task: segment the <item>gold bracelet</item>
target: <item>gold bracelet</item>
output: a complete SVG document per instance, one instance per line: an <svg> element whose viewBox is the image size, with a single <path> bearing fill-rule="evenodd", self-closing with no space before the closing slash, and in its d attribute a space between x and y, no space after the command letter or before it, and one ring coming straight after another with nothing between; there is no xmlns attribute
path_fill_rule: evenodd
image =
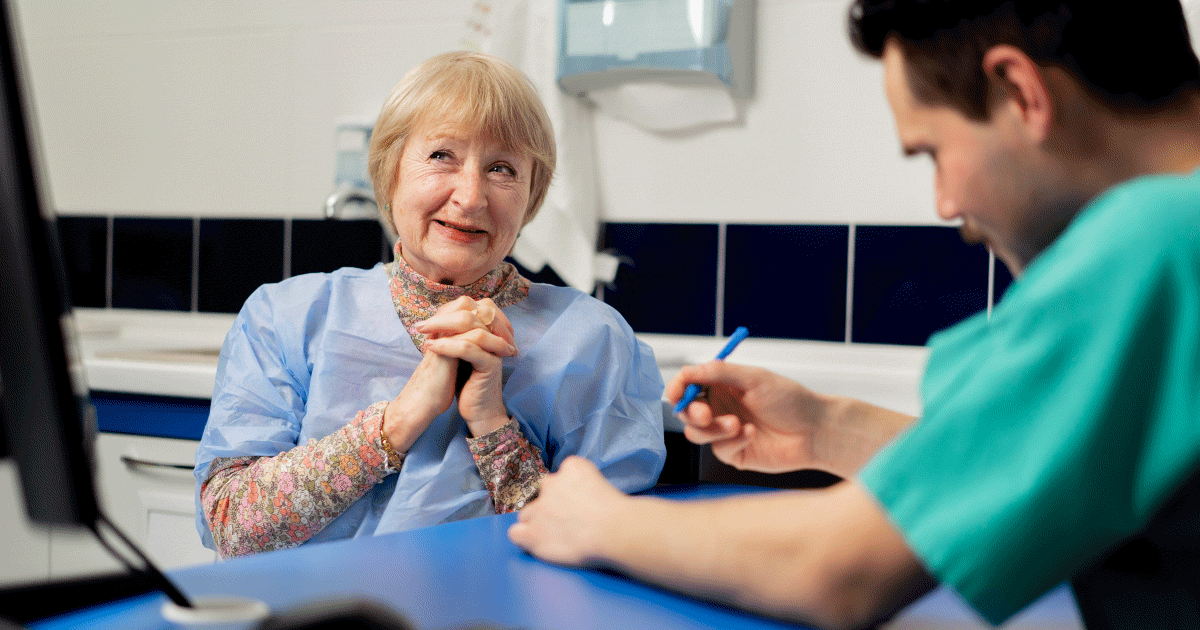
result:
<svg viewBox="0 0 1200 630"><path fill-rule="evenodd" d="M387 460L390 467L398 470L402 463L403 456L397 452L391 444L383 430L383 425L381 421L381 442L386 454Z"/></svg>

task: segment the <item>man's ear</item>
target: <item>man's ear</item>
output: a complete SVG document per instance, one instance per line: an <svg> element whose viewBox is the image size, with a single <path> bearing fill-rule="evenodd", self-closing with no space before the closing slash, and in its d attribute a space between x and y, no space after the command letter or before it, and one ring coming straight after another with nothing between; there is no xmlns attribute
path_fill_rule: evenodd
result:
<svg viewBox="0 0 1200 630"><path fill-rule="evenodd" d="M1010 45L997 45L988 50L984 55L982 62L983 72L991 82L1001 90L1007 106L1014 108L1033 140L1040 143L1049 136L1054 116L1054 104L1042 69L1020 49Z"/></svg>

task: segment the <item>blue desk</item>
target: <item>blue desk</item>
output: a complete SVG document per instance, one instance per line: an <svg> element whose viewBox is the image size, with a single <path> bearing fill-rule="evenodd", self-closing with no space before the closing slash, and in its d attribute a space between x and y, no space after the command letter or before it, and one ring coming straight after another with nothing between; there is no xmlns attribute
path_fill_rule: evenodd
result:
<svg viewBox="0 0 1200 630"><path fill-rule="evenodd" d="M390 606L421 630L460 628L468 622L487 622L504 628L589 630L664 630L710 628L757 630L796 628L791 625L670 593L607 572L569 569L545 564L523 553L507 539L507 530L517 517L514 513L457 522L401 533L308 546L173 571L168 575L188 596L226 594L261 599L278 612L329 599L371 598ZM176 627L162 618L160 608L167 598L160 593L150 593L30 624L34 628L48 630L88 628L105 629L164 629ZM721 496L758 489L738 486L682 486L656 490L660 496L684 499Z"/></svg>
<svg viewBox="0 0 1200 630"><path fill-rule="evenodd" d="M508 514L452 523L401 533L303 547L169 572L174 582L189 596L224 594L258 598L278 612L333 599L372 598L395 610L421 630L460 629L473 622L487 622L501 628L532 630L691 630L700 629L765 630L801 627L681 596L606 572L570 569L545 564L521 552L507 539L507 529L517 518ZM168 599L160 593L150 593L30 624L33 629L167 629L177 627L161 618L160 607ZM951 591L939 588L904 611L886 627L890 630L924 630L930 628L969 630L989 628ZM1083 628L1070 589L1060 586L1012 620L1012 626L1027 630L1063 630ZM647 493L682 500L768 490L745 486L713 485L680 485L654 489Z"/></svg>

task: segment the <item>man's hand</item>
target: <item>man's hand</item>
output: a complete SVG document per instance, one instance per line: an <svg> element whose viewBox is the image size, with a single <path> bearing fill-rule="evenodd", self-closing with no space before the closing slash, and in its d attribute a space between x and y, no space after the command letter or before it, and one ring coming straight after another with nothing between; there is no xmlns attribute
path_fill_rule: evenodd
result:
<svg viewBox="0 0 1200 630"><path fill-rule="evenodd" d="M581 457L571 456L564 460L557 472L543 478L539 496L519 512L519 521L509 529L509 538L517 545L535 556L552 563L576 566L593 564L599 556L601 544L607 534L622 526L620 514L621 507L631 500L607 481L593 463Z"/></svg>
<svg viewBox="0 0 1200 630"><path fill-rule="evenodd" d="M714 455L724 462L737 468L769 473L787 472L807 468L829 468L817 455L814 444L827 414L829 398L815 393L792 381L763 369L717 361L701 365L684 367L668 385L665 392L668 399L678 402L689 382L705 387L706 395L689 405L679 416L685 426L685 436L696 444L711 444Z"/></svg>
<svg viewBox="0 0 1200 630"><path fill-rule="evenodd" d="M685 426L685 436L695 444L711 444L714 456L735 468L771 473L810 469L825 470L848 479L884 445L915 421L914 417L846 397L822 395L767 370L720 361L712 361L702 365L684 367L666 387L665 394L669 400L678 401L689 383L702 385L708 394L689 405L679 416Z"/></svg>

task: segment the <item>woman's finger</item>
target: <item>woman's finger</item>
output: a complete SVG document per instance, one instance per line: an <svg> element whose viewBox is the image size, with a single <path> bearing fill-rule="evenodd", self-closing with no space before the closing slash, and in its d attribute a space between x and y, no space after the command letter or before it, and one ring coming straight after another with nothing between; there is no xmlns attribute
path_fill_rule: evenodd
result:
<svg viewBox="0 0 1200 630"><path fill-rule="evenodd" d="M455 313L439 314L415 326L417 331L430 337L447 337L477 331L491 334L502 340L505 345L514 345L512 335L509 329L485 326L473 312L461 311Z"/></svg>
<svg viewBox="0 0 1200 630"><path fill-rule="evenodd" d="M443 339L458 339L475 345L490 353L499 357L514 356L518 353L518 349L508 341L495 333L484 330L475 329L456 335L439 337Z"/></svg>
<svg viewBox="0 0 1200 630"><path fill-rule="evenodd" d="M514 329L511 323L507 317L495 302L489 298L482 298L476 302L476 311L479 315L481 321L484 321L490 330L514 344Z"/></svg>
<svg viewBox="0 0 1200 630"><path fill-rule="evenodd" d="M480 306L475 311L477 317L484 325L490 327L497 313L498 309L487 308Z"/></svg>
<svg viewBox="0 0 1200 630"><path fill-rule="evenodd" d="M474 312L461 310L449 312L440 312L414 326L418 331L425 334L456 334L477 328L486 330L487 326L482 323Z"/></svg>
<svg viewBox="0 0 1200 630"><path fill-rule="evenodd" d="M514 333L512 325L500 309L489 310L485 308L481 311L469 310L441 311L425 321L418 323L415 327L417 332L430 336L447 336L460 334L477 329L492 333L503 339L508 345L515 345Z"/></svg>
<svg viewBox="0 0 1200 630"><path fill-rule="evenodd" d="M476 331L472 331L451 337L444 337L426 341L426 348L438 355L460 359L469 362L477 369L489 369L499 362L501 357L515 355L516 349L498 337L489 333L483 333Z"/></svg>

